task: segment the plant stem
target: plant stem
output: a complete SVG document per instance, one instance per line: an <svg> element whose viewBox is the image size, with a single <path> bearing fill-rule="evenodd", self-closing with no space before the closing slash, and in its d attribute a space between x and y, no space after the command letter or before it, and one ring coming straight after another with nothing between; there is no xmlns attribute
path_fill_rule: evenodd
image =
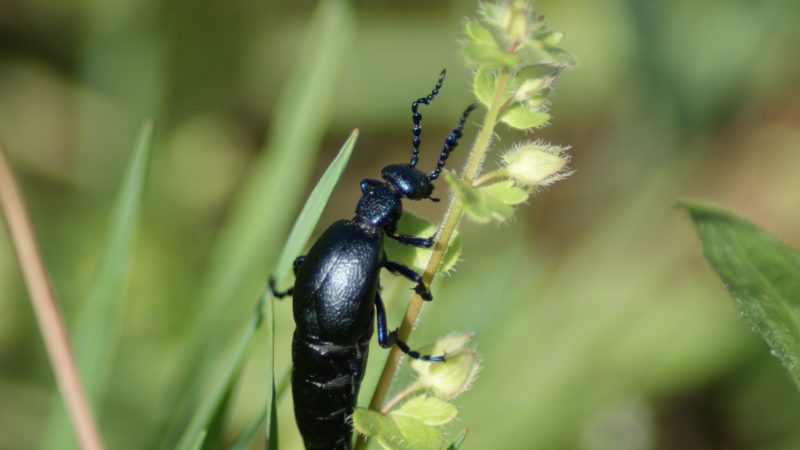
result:
<svg viewBox="0 0 800 450"><path fill-rule="evenodd" d="M505 71L498 75L496 87L491 106L485 115L482 127L473 145L462 173L462 179L469 184L478 174L490 145L499 114L503 106L503 96L509 76ZM463 215L463 206L457 196L451 195L450 204L439 232L437 240L425 271L422 275L424 283L429 287L441 263L446 249L455 230ZM399 347L394 346L391 350L370 403L369 408L375 411L380 411L383 402L388 392L399 362L403 355ZM407 341L420 313L423 300L418 294L414 294L407 308L403 322L398 332L399 340ZM361 450L365 448L368 441L364 439L357 439L356 450Z"/></svg>
<svg viewBox="0 0 800 450"><path fill-rule="evenodd" d="M63 397L80 446L84 450L102 450L103 446L99 432L78 373L77 367L63 320L36 241L32 227L11 170L0 147L0 208L5 219L10 239L15 250L29 293L32 305L52 368L60 391Z"/></svg>
<svg viewBox="0 0 800 450"><path fill-rule="evenodd" d="M423 387L419 382L415 382L410 385L405 389L399 393L383 407L382 411L383 415L388 413L400 402L411 394L418 391Z"/></svg>

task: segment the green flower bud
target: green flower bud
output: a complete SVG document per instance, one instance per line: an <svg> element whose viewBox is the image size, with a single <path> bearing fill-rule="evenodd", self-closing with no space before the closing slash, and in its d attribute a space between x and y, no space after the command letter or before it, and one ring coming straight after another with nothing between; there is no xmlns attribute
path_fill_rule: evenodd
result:
<svg viewBox="0 0 800 450"><path fill-rule="evenodd" d="M518 184L530 186L547 186L568 176L571 172L566 168L570 158L566 152L567 148L556 146L547 145L540 142L529 142L510 151L503 156L503 161L507 175L515 180Z"/></svg>
<svg viewBox="0 0 800 450"><path fill-rule="evenodd" d="M418 381L421 385L430 390L438 397L445 399L453 399L470 387L476 376L480 366L478 354L472 349L467 346L472 334L453 334L439 340L432 346L426 349L426 353L447 355L447 361L433 364L420 361L412 361L411 366L419 375Z"/></svg>

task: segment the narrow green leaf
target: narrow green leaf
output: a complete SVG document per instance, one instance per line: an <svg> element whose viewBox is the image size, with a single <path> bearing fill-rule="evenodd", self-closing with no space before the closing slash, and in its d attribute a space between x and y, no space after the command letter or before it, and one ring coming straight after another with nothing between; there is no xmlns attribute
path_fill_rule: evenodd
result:
<svg viewBox="0 0 800 450"><path fill-rule="evenodd" d="M419 272L423 272L434 249L426 249L404 245L392 239L385 239L385 248L389 260L399 262L415 269ZM398 233L423 237L433 236L437 230L437 226L423 218L406 211L398 223ZM461 238L459 232L455 231L446 251L439 272L447 272L454 267L461 255Z"/></svg>
<svg viewBox="0 0 800 450"><path fill-rule="evenodd" d="M742 315L764 339L786 367L800 389L800 254L747 221L726 211L694 204L684 204L695 224L706 258L721 278Z"/></svg>
<svg viewBox="0 0 800 450"><path fill-rule="evenodd" d="M391 412L393 416L401 415L411 417L421 421L426 424L432 426L439 426L447 424L455 418L458 413L457 408L451 404L445 401L429 395L418 395L408 400L402 404L400 408Z"/></svg>
<svg viewBox="0 0 800 450"><path fill-rule="evenodd" d="M198 286L195 317L188 331L184 349L179 352L187 360L176 365L183 371L177 375L178 399L166 399L166 404L181 403L162 448L173 449L176 438L185 427L187 418L196 413L198 399L207 391L209 368L225 356L223 352L231 343L231 338L242 326L242 319L247 313L249 299L255 297L282 247L291 222L286 211L293 211L302 202L305 189L314 168L314 160L332 112L336 88L353 36L353 14L350 2L326 1L319 4L308 27L308 37L298 64L277 101L264 150L253 164L214 247L203 283Z"/></svg>
<svg viewBox="0 0 800 450"><path fill-rule="evenodd" d="M192 450L198 450L202 449L204 443L207 436L207 434L205 430L202 431L204 432L199 433L189 449Z"/></svg>
<svg viewBox="0 0 800 450"><path fill-rule="evenodd" d="M550 116L547 112L535 111L524 105L518 104L508 109L501 117L501 121L514 128L522 130L526 130L543 126L550 120Z"/></svg>
<svg viewBox="0 0 800 450"><path fill-rule="evenodd" d="M131 264L134 239L140 215L141 201L147 177L154 139L155 127L153 122L148 120L143 125L140 131L113 207L105 245L99 260L92 284L72 328L72 335L77 362L90 400L96 409L101 405L102 395L107 383L109 371L113 363L116 338L116 316L122 296L125 278ZM62 405L60 401L52 410L43 448L54 449L75 441L73 432Z"/></svg>
<svg viewBox="0 0 800 450"><path fill-rule="evenodd" d="M448 446L447 450L458 450L461 446L463 443L468 433L468 429L464 429L456 438L450 446Z"/></svg>
<svg viewBox="0 0 800 450"><path fill-rule="evenodd" d="M274 320L273 304L266 290L260 297L254 313L236 349L225 373L217 379L215 386L207 391L203 404L196 411L189 425L184 431L175 449L186 449L194 441L199 433L203 432L215 418L214 412L220 413L219 407L226 393L237 383L240 370L244 363L265 315L270 321ZM282 253L284 255L299 255L316 225L352 153L359 131L354 130L311 193L292 230ZM274 322L270 323L268 339L269 343L269 392L266 404L271 406L268 410L267 430L271 430L278 425L273 419L276 415L276 410L273 350L274 346ZM277 279L283 279L291 270L293 258L282 256L274 272Z"/></svg>

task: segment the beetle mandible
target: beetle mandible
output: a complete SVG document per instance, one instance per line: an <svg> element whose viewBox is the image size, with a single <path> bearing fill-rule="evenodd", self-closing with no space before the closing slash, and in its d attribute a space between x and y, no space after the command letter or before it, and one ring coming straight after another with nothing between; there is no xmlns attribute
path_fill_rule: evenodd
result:
<svg viewBox="0 0 800 450"><path fill-rule="evenodd" d="M462 114L455 128L446 138L435 169L428 175L416 168L419 153L422 115L417 111L420 104L428 105L440 91L445 77L444 69L430 94L412 102L412 155L409 164L392 164L383 168L381 173L383 180L365 179L360 184L362 196L357 205L353 219L336 221L320 236L305 256L299 256L294 262L295 285L283 292L276 290L274 279L270 278L270 288L275 297L293 296L293 313L296 324L292 346L292 388L296 421L307 449L349 449L351 445L352 427L350 423L367 360L369 342L373 333L373 314L377 316L378 340L381 347L388 348L395 345L412 358L430 361L444 361L444 356L419 355L397 337L397 330L388 333L385 310L379 291L379 272L383 268L417 283L414 289L425 301L433 298L419 273L404 265L388 260L384 251L384 235L408 246L431 248L435 237L424 238L397 233L397 223L402 214L402 199L440 201L431 196L434 187L432 182L438 178L451 151L456 147L468 115L479 105L471 104Z"/></svg>

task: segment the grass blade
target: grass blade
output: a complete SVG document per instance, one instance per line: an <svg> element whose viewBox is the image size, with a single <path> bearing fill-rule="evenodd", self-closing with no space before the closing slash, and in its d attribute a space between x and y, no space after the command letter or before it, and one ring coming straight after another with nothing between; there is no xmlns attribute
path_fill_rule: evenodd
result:
<svg viewBox="0 0 800 450"><path fill-rule="evenodd" d="M460 448L464 441L468 433L468 429L464 429L456 438L451 445L447 447L447 450L457 450Z"/></svg>
<svg viewBox="0 0 800 450"><path fill-rule="evenodd" d="M800 254L747 221L723 210L686 203L686 208L697 229L706 258L721 278L742 315L763 338L786 367L800 389Z"/></svg>
<svg viewBox="0 0 800 450"><path fill-rule="evenodd" d="M260 297L255 311L246 330L234 352L234 357L228 369L220 378L192 419L175 448L179 450L189 450L200 434L205 432L211 423L218 419L218 414L224 414L224 410L220 407L227 393L232 391L257 333L266 314L271 323L269 329L269 378L270 392L267 404L273 405L268 415L267 430L277 426L276 421L271 419L276 415L274 408L275 390L273 350L274 342L273 303L269 294L266 290ZM352 153L359 131L354 130L320 180L309 197L292 230L284 248L275 273L279 279L285 278L291 270L293 258L301 253L316 225Z"/></svg>
<svg viewBox="0 0 800 450"><path fill-rule="evenodd" d="M133 151L113 207L105 245L98 262L97 269L87 295L72 328L76 359L86 387L88 397L98 415L102 416L99 408L113 358L117 324L116 314L121 300L125 278L131 264L133 244L141 208L141 201L147 178L154 140L155 126L149 119L142 126L134 146ZM43 445L45 449L73 448L74 435L60 403L53 406Z"/></svg>
<svg viewBox="0 0 800 450"><path fill-rule="evenodd" d="M277 102L264 152L254 165L243 185L241 194L236 202L213 250L206 276L197 293L197 313L187 335L186 349L181 352L187 359L181 366L177 385L182 404L163 448L172 448L172 443L196 408L197 399L206 388L208 367L219 359L231 336L240 326L248 306L242 301L256 296L291 224L291 214L274 212L292 210L301 203L305 187L313 170L313 162L331 114L336 86L352 36L353 16L349 2L325 1L320 3L309 26L310 34L299 64Z"/></svg>

